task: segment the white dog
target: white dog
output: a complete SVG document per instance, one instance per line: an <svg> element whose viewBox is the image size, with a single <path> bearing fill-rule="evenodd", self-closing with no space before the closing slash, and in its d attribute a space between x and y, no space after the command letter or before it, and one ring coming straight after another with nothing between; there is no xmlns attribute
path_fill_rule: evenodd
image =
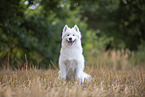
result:
<svg viewBox="0 0 145 97"><path fill-rule="evenodd" d="M85 79L89 80L91 77L91 76L84 72L84 56L82 54L83 48L82 50L81 41L81 34L78 27L77 26L76 24L73 28L69 28L66 24L63 29L62 36L62 47L60 52L59 63L59 67L60 71L59 72L59 77L57 78L61 79L63 78L67 80L68 82L71 78L73 79L75 78L81 82L84 82Z"/></svg>

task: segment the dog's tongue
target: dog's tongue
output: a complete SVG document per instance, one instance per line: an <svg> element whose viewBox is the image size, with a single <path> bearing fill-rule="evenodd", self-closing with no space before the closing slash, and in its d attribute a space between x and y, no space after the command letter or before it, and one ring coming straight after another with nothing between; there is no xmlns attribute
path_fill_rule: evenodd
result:
<svg viewBox="0 0 145 97"><path fill-rule="evenodd" d="M73 43L73 41L71 41L70 40L69 45L72 45Z"/></svg>

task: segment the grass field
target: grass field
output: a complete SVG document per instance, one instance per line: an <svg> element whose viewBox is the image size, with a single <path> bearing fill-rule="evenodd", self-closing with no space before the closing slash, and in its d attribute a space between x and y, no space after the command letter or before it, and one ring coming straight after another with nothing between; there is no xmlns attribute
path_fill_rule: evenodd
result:
<svg viewBox="0 0 145 97"><path fill-rule="evenodd" d="M58 69L47 69L49 70L39 69L35 68L35 67L27 69L27 65L22 69L17 69L13 70L9 68L6 67L0 70L0 97L145 97L145 70L143 65L141 66L130 66L125 55L112 54L112 56L107 58L108 55L104 55L103 59L101 56L96 59L101 60L103 61L101 62L96 62L97 64L98 65L88 65L86 66L85 71L86 72L92 76L92 80L89 82L85 82L87 83L80 84L76 81L70 82L66 82L63 80L58 80ZM86 64L93 62L92 64L96 64L95 63L97 60L89 59L94 61L86 62ZM107 60L106 63L105 62L104 64L105 60ZM112 65L107 65L110 63Z"/></svg>
<svg viewBox="0 0 145 97"><path fill-rule="evenodd" d="M58 70L40 70L36 69L24 70L14 70L16 71L8 70L2 70L0 73L0 97L130 97L134 96L139 97L144 97L145 95L145 72L140 70L124 71L116 71L104 69L98 69L94 67L90 67L86 69L86 72L92 75L93 80L87 83L80 84L74 81L75 82L70 82L64 83L64 81L60 81L57 79L58 75Z"/></svg>

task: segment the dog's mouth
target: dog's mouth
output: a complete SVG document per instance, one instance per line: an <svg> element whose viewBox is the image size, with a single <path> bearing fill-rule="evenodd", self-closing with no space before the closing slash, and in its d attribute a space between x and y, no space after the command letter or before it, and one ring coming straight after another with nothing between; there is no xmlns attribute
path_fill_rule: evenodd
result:
<svg viewBox="0 0 145 97"><path fill-rule="evenodd" d="M69 45L71 45L77 40L71 41L73 40L68 40L70 41L67 41Z"/></svg>

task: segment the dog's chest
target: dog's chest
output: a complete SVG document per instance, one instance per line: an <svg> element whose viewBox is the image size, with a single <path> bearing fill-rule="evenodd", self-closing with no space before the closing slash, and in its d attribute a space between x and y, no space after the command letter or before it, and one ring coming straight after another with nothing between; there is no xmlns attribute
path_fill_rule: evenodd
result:
<svg viewBox="0 0 145 97"><path fill-rule="evenodd" d="M74 59L75 60L65 60L64 63L66 66L66 67L68 70L71 69L74 71L74 69L78 68L77 67L78 61Z"/></svg>
<svg viewBox="0 0 145 97"><path fill-rule="evenodd" d="M75 78L77 66L78 63L77 60L65 60L64 63L66 65L66 69L67 75L66 76L68 80L72 77Z"/></svg>
<svg viewBox="0 0 145 97"><path fill-rule="evenodd" d="M63 59L69 60L72 64L72 61L79 60L79 59L82 54L82 53L81 49L73 48L67 49L69 48L65 49L62 49L61 56L62 58L63 56Z"/></svg>

